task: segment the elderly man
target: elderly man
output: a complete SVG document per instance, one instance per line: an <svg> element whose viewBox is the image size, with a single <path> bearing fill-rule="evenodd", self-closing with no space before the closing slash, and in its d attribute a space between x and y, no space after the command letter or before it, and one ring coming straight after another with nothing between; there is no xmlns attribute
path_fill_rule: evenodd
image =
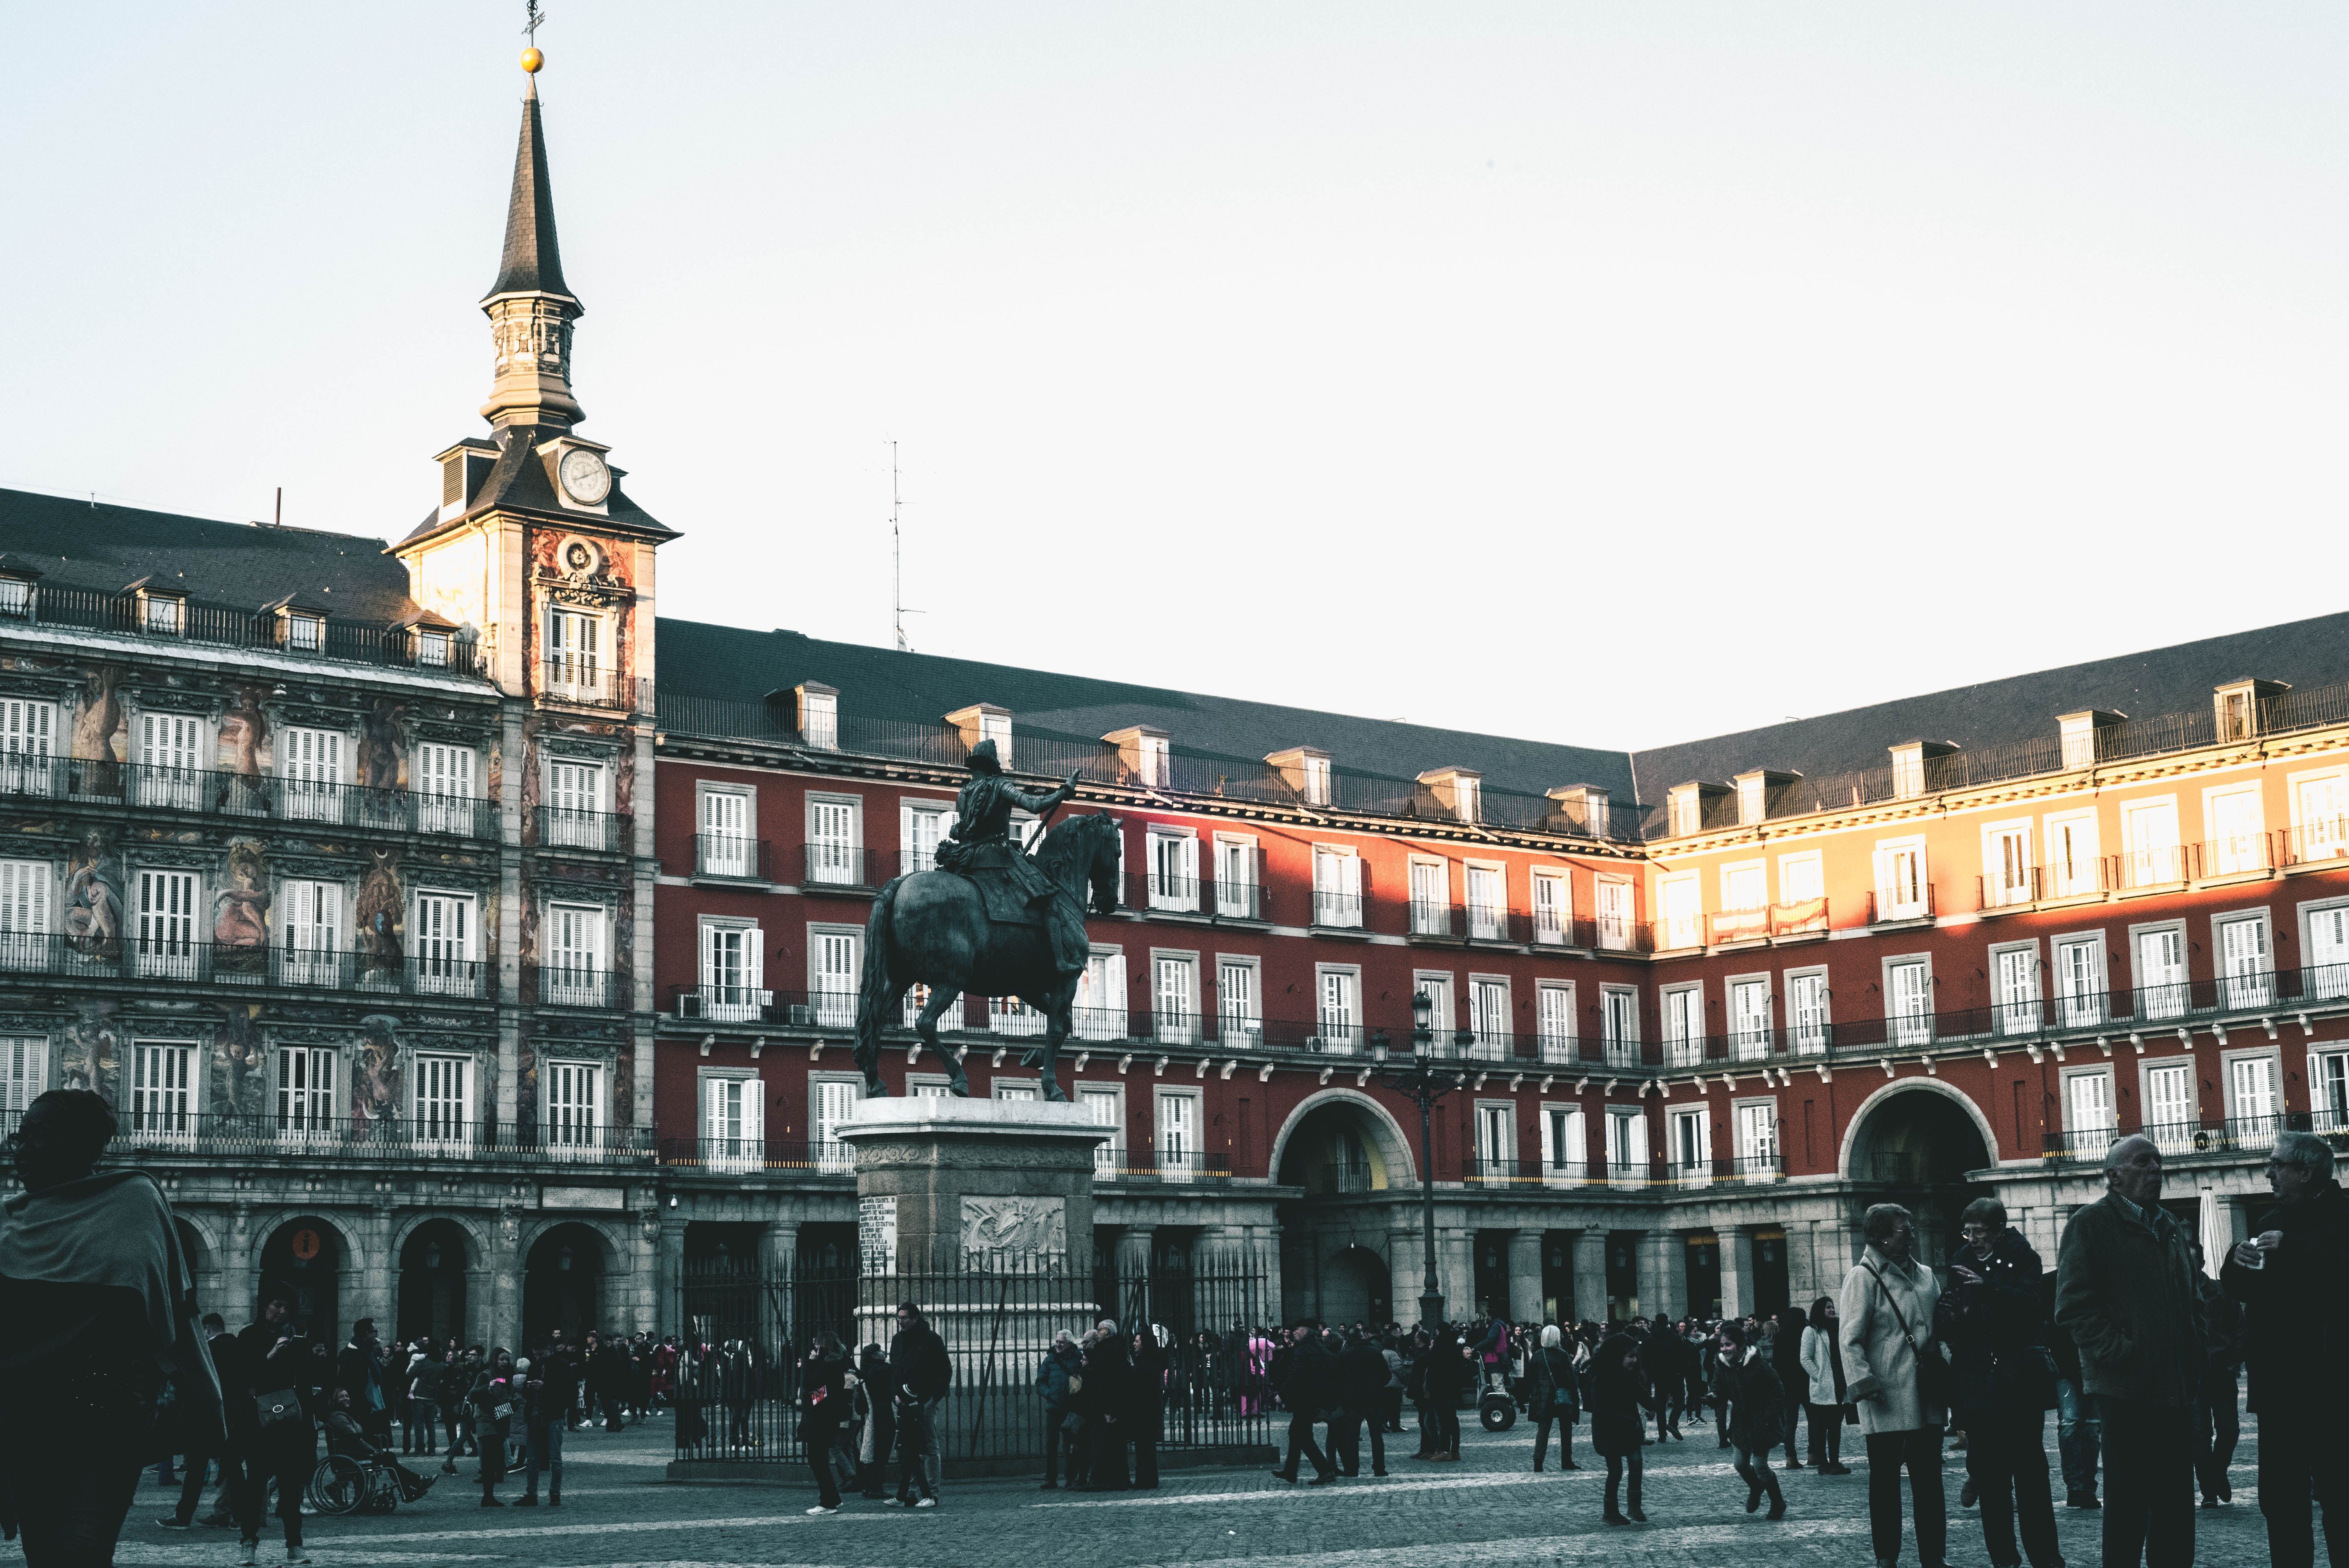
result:
<svg viewBox="0 0 2349 1568"><path fill-rule="evenodd" d="M2259 1490L2274 1568L2312 1568L2315 1554L2311 1495L2323 1511L2329 1561L2339 1568L2349 1555L2349 1445L2340 1416L2349 1392L2349 1335L2339 1316L2349 1292L2349 1201L2334 1180L2334 1155L2324 1140L2308 1132L2284 1132L2278 1137L2265 1171L2281 1206L2263 1218L2261 1233L2232 1250L2221 1273L2221 1284L2246 1310L2250 1409L2260 1417ZM2343 1509L2344 1536L2331 1533L2336 1508Z"/></svg>
<svg viewBox="0 0 2349 1568"><path fill-rule="evenodd" d="M2085 1387L2102 1415L2106 1489L2102 1545L2105 1568L2181 1568L2193 1561L2196 1520L2190 1412L2201 1363L2195 1315L2197 1270L2185 1228L2158 1205L2163 1175L2160 1150L2147 1137L2131 1136L2114 1143L2106 1161L2106 1196L2075 1213L2063 1234L2054 1314L2078 1346Z"/></svg>

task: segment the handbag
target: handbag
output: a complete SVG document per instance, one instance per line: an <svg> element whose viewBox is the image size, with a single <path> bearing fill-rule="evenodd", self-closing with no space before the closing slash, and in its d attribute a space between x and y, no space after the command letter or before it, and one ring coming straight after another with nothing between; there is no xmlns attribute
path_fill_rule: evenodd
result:
<svg viewBox="0 0 2349 1568"><path fill-rule="evenodd" d="M278 1391L254 1396L258 1423L264 1431L278 1430L297 1419L306 1419L296 1391L290 1387Z"/></svg>
<svg viewBox="0 0 2349 1568"><path fill-rule="evenodd" d="M1953 1390L1953 1372L1946 1359L1938 1354L1927 1354L1932 1339L1920 1346L1909 1327L1898 1302L1873 1264L1862 1263L1879 1286L1916 1360L1918 1391L1922 1404L1950 1409Z"/></svg>

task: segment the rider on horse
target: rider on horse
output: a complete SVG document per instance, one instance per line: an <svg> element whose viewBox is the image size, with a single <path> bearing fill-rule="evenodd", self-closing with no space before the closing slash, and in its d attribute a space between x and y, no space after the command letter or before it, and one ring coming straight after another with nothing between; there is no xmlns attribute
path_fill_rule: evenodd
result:
<svg viewBox="0 0 2349 1568"><path fill-rule="evenodd" d="M1086 967L1090 947L1080 903L1056 890L1024 851L1009 841L1010 817L1016 808L1041 817L1071 798L1078 774L1072 772L1058 789L1040 793L1027 790L1003 775L995 741L982 738L969 754L967 766L972 776L957 795L956 824L936 854L937 866L976 881L1007 881L1018 891L1025 906L1040 918L1049 939L1055 969L1063 975L1081 973Z"/></svg>

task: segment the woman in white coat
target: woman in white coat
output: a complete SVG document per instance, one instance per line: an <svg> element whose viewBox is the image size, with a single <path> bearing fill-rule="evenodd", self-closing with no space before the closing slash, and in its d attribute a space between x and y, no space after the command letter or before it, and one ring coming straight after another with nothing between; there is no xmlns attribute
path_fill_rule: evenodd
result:
<svg viewBox="0 0 2349 1568"><path fill-rule="evenodd" d="M1873 1556L1881 1568L1898 1562L1901 1532L1899 1479L1903 1465L1908 1470L1921 1568L1945 1568L1947 1524L1940 1454L1947 1408L1927 1402L1919 1384L1919 1355L1941 1356L1930 1335L1940 1287L1931 1270L1914 1261L1914 1219L1905 1208L1882 1203L1868 1209L1863 1223L1866 1243L1860 1261L1847 1276L1839 1291L1840 1346L1848 1397L1857 1404L1869 1466L1868 1491Z"/></svg>
<svg viewBox="0 0 2349 1568"><path fill-rule="evenodd" d="M1837 1342L1837 1319L1833 1298L1820 1295L1811 1305L1800 1341L1800 1362L1807 1387L1803 1390L1810 1430L1809 1461L1818 1474L1829 1476L1849 1475L1849 1469L1840 1463L1840 1438L1843 1420L1843 1376Z"/></svg>

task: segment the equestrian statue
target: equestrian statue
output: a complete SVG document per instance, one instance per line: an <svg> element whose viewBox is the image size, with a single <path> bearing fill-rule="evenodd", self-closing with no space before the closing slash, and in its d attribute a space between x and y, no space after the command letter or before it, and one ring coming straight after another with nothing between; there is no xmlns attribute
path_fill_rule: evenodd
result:
<svg viewBox="0 0 2349 1568"><path fill-rule="evenodd" d="M967 1098L970 1089L960 1062L936 1040L937 1019L962 994L1018 998L1041 1014L1047 1025L1040 1049L1029 1051L1022 1065L1040 1062L1041 1094L1047 1100L1066 1100L1056 1077L1057 1050L1071 1031L1071 1005L1087 964L1086 907L1105 917L1116 910L1122 834L1117 820L1106 812L1075 816L1053 827L1048 820L1074 792L1077 772L1051 791L1030 792L1004 775L994 741L982 738L967 759L970 778L957 797L956 824L936 854L936 869L897 877L878 892L868 922L854 1052L869 1098L888 1093L878 1071L882 1030L901 1013L906 993L917 984L928 989L914 1026L919 1039L948 1067L951 1094ZM1032 812L1048 826L1031 854L1009 836L1013 810Z"/></svg>

